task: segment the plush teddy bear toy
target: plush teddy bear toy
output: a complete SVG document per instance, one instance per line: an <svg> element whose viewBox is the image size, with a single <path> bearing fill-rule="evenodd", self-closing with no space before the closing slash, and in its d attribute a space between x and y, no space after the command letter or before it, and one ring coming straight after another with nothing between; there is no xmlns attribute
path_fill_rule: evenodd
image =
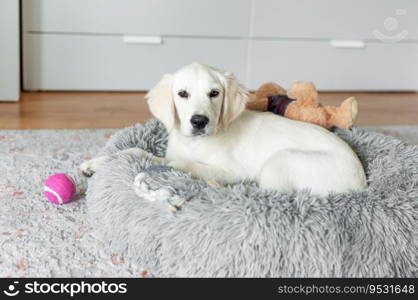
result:
<svg viewBox="0 0 418 300"><path fill-rule="evenodd" d="M271 82L262 85L255 93L252 100L247 103L247 109L263 111L269 111L286 117L290 119L312 123L323 127L329 129L335 126L342 128L350 128L355 122L358 112L357 102L355 98L351 97L343 101L339 107L327 106L319 103L318 93L313 83L309 82L297 82L293 84L287 93L283 88L276 84Z"/></svg>

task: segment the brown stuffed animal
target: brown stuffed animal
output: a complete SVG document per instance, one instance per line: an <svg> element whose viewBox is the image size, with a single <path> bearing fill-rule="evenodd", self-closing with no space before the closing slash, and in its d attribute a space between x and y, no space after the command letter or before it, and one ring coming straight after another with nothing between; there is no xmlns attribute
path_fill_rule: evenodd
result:
<svg viewBox="0 0 418 300"><path fill-rule="evenodd" d="M247 109L263 111L270 111L274 113L282 115L290 119L312 123L323 127L329 129L335 126L342 128L350 128L355 122L358 112L357 102L355 98L351 97L343 101L339 107L326 106L319 103L318 94L314 84L310 82L295 82L288 91L286 97L286 91L281 87L274 83L268 83L264 84L255 92L254 99L247 103Z"/></svg>

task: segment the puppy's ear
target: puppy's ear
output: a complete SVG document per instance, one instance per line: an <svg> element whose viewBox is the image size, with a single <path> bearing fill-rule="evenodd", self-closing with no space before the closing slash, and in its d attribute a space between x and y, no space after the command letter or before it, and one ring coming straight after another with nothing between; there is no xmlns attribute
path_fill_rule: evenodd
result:
<svg viewBox="0 0 418 300"><path fill-rule="evenodd" d="M168 131L169 131L173 128L175 120L175 109L173 97L172 92L172 88L173 74L165 74L158 84L147 93L145 97L148 103L149 108L152 114L163 123Z"/></svg>
<svg viewBox="0 0 418 300"><path fill-rule="evenodd" d="M232 73L226 72L223 74L225 91L224 96L221 113L221 122L223 127L227 128L231 122L241 114L245 110L246 104L248 100L248 91L240 84Z"/></svg>

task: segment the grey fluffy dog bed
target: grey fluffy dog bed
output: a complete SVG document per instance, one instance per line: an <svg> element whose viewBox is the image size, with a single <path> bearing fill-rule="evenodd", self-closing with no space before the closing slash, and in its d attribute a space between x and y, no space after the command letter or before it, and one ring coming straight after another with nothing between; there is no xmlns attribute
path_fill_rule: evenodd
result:
<svg viewBox="0 0 418 300"><path fill-rule="evenodd" d="M418 276L418 147L405 144L401 141L359 128L348 130L337 130L336 133L353 147L364 164L368 178L369 187L367 191L347 194L336 194L323 198L312 196L307 191L288 194L262 190L254 182L244 182L223 188L210 187L203 181L193 179L187 174L172 169L155 167L148 169L150 162L147 158L139 159L126 154L112 155L107 164L102 166L90 180L87 195L88 210L93 225L102 239L107 242L112 250L140 263L154 276L217 277L287 277L302 276L349 277L394 276L405 277ZM120 131L111 138L103 151L108 154L132 147L140 147L159 156L164 156L167 134L163 126L155 119L144 125L139 125ZM136 194L134 181L139 173L142 184L149 188L150 193L164 192L160 200L150 201ZM174 212L167 207L180 199L186 200L179 210Z"/></svg>

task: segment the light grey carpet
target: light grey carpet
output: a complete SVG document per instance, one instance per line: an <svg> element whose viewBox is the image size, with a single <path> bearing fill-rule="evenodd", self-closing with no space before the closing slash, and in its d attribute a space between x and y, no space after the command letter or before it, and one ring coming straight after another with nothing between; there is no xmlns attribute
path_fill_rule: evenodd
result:
<svg viewBox="0 0 418 300"><path fill-rule="evenodd" d="M148 276L148 271L137 265L126 260L117 253L110 253L101 241L97 240L92 234L92 229L87 219L84 197L67 205L59 206L51 205L42 194L42 183L48 175L58 172L67 172L72 170L82 161L95 155L115 130L105 129L103 130L44 130L30 131L4 130L0 131L0 271L0 277L36 277L45 276L49 277L68 276L77 277L90 276L111 277L120 276L135 277ZM418 126L387 126L374 129L383 133L395 136L412 144L418 144Z"/></svg>

